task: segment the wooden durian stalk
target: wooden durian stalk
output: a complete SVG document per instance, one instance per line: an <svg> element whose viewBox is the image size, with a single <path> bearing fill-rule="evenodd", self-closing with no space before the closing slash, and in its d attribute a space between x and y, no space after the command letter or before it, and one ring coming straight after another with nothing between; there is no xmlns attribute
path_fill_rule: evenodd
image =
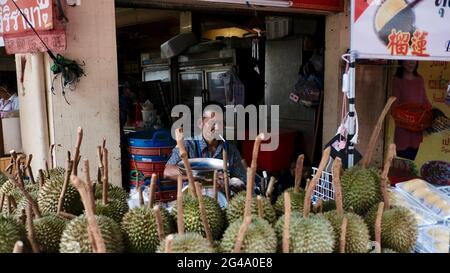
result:
<svg viewBox="0 0 450 273"><path fill-rule="evenodd" d="M274 188L274 186L276 182L276 178L272 176L269 181L268 187L266 193L266 198L271 199Z"/></svg>
<svg viewBox="0 0 450 273"><path fill-rule="evenodd" d="M184 143L184 136L181 128L175 129L177 146L178 147L180 154L180 156L182 160L186 170L189 183L189 191L192 197L196 198L195 182L194 179L191 166L189 161L188 158L188 154L185 148Z"/></svg>
<svg viewBox="0 0 450 273"><path fill-rule="evenodd" d="M317 172L309 184L306 193L305 192L304 209L303 214L304 218L308 218L309 214L311 210L311 201L314 190L318 182L321 177L324 170L328 162L330 156L331 148L329 147L323 151L322 158L319 165Z"/></svg>
<svg viewBox="0 0 450 273"><path fill-rule="evenodd" d="M200 214L205 232L206 238L209 242L212 248L214 243L213 240L212 234L210 229L207 217L207 213L204 204L202 190L202 184L198 182L195 183L196 187L196 191L199 205Z"/></svg>
<svg viewBox="0 0 450 273"><path fill-rule="evenodd" d="M390 201L387 189L388 183L389 185L389 180L388 176L390 168L392 164L393 159L396 155L396 145L394 144L390 144L389 147L385 160L383 170L381 177L381 190L384 202L384 209L386 210L390 209Z"/></svg>
<svg viewBox="0 0 450 273"><path fill-rule="evenodd" d="M44 171L47 178L50 178L50 176L48 164L47 160L44 160Z"/></svg>
<svg viewBox="0 0 450 273"><path fill-rule="evenodd" d="M39 191L41 191L44 186L45 182L44 171L41 169L38 170L39 176Z"/></svg>
<svg viewBox="0 0 450 273"><path fill-rule="evenodd" d="M96 219L95 216L95 212L93 209L93 205L90 201L89 194L86 188L86 184L80 179L76 175L71 175L71 181L74 186L80 194L83 205L84 206L88 224L88 232L89 238L91 242L92 247L95 253L106 253L106 246Z"/></svg>
<svg viewBox="0 0 450 273"><path fill-rule="evenodd" d="M31 165L30 166L33 157L32 154L29 154L27 157L26 164L25 166L27 174L30 179L30 181L32 184L36 184L33 174L32 170Z"/></svg>
<svg viewBox="0 0 450 273"><path fill-rule="evenodd" d="M142 186L144 185L140 183L139 180L139 175L137 172L136 181L136 186L138 191L139 203L140 206L144 206L144 200L143 191Z"/></svg>
<svg viewBox="0 0 450 273"><path fill-rule="evenodd" d="M396 97L390 97L387 102L382 112L379 117L377 122L374 128L371 136L369 142L366 152L362 160L362 164L363 168L367 168L370 164L372 158L373 152L377 143L378 138L383 127L383 124L386 116L390 110L392 104L396 101Z"/></svg>
<svg viewBox="0 0 450 273"><path fill-rule="evenodd" d="M172 253L172 249L173 237L175 237L171 234L166 237L165 246L165 253Z"/></svg>
<svg viewBox="0 0 450 273"><path fill-rule="evenodd" d="M60 212L59 211L58 216L60 216L69 220L75 219L78 216L65 212Z"/></svg>
<svg viewBox="0 0 450 273"><path fill-rule="evenodd" d="M227 152L224 147L222 152L223 156L223 177L225 193L227 201L228 203L230 200L229 181L228 172L228 156Z"/></svg>
<svg viewBox="0 0 450 273"><path fill-rule="evenodd" d="M68 153L68 158L66 162L66 171L64 176L64 180L58 203L57 209L57 213L59 213L63 211L63 209L65 194L66 194L69 183L70 177L71 172L72 174L72 169L74 164L73 161L70 160L70 153Z"/></svg>
<svg viewBox="0 0 450 273"><path fill-rule="evenodd" d="M17 241L14 246L13 253L23 253L23 247L24 245L22 241Z"/></svg>
<svg viewBox="0 0 450 273"><path fill-rule="evenodd" d="M259 218L264 219L264 206L263 202L262 197L258 195L257 198L258 215Z"/></svg>
<svg viewBox="0 0 450 273"><path fill-rule="evenodd" d="M244 168L247 169L249 167L245 159L242 159L241 162Z"/></svg>
<svg viewBox="0 0 450 273"><path fill-rule="evenodd" d="M291 212L291 204L290 195L289 193L285 191L284 194L284 205L285 209L284 220L283 234L282 245L283 253L289 253L290 234L290 230Z"/></svg>
<svg viewBox="0 0 450 273"><path fill-rule="evenodd" d="M157 231L160 242L161 241L164 239L164 233L163 222L159 205L155 205L153 209L156 221Z"/></svg>
<svg viewBox="0 0 450 273"><path fill-rule="evenodd" d="M8 214L12 214L12 209L10 200L11 196L8 195L6 201L7 199L7 204Z"/></svg>
<svg viewBox="0 0 450 273"><path fill-rule="evenodd" d="M80 127L78 127L77 130L77 136L76 143L74 149L74 165L72 171L72 175L77 175L78 173L78 159L80 155L80 149L83 137L83 129Z"/></svg>
<svg viewBox="0 0 450 273"><path fill-rule="evenodd" d="M98 163L97 180L97 181L99 184L101 183L104 171L103 162L102 148L101 146L97 146L97 149L98 161L99 159Z"/></svg>
<svg viewBox="0 0 450 273"><path fill-rule="evenodd" d="M178 175L177 186L177 223L178 233L181 235L185 234L184 233L184 213L183 194L182 190L183 182L181 174L179 177Z"/></svg>
<svg viewBox="0 0 450 273"><path fill-rule="evenodd" d="M3 208L5 200L5 195L6 194L2 193L0 195L1 196L0 199L0 212L4 211L3 210Z"/></svg>
<svg viewBox="0 0 450 273"><path fill-rule="evenodd" d="M6 167L5 172L6 172L10 174L12 174L14 166L14 165L15 164L11 163Z"/></svg>
<svg viewBox="0 0 450 273"><path fill-rule="evenodd" d="M384 210L385 205L384 202L380 202L377 212L375 224L375 253L381 253L381 231L382 217Z"/></svg>
<svg viewBox="0 0 450 273"><path fill-rule="evenodd" d="M316 203L315 208L315 212L318 213L322 213L323 211L323 200L320 198L319 198Z"/></svg>
<svg viewBox="0 0 450 273"><path fill-rule="evenodd" d="M102 161L104 170L102 178L103 188L102 201L104 205L108 204L108 192L109 188L108 179L109 175L108 158L108 152L107 148L102 148Z"/></svg>
<svg viewBox="0 0 450 273"><path fill-rule="evenodd" d="M27 227L27 237L31 245L33 253L38 253L40 252L40 248L35 239L34 230L33 219L32 210L32 206L29 202L28 205L26 207L26 215L27 215L26 219Z"/></svg>
<svg viewBox="0 0 450 273"><path fill-rule="evenodd" d="M12 209L15 210L17 209L17 203L14 197L11 195L10 197L10 201Z"/></svg>
<svg viewBox="0 0 450 273"><path fill-rule="evenodd" d="M84 160L84 172L86 183L86 185L85 185L89 200L90 205L91 203L92 209L94 211L96 210L95 199L94 189L92 181L90 177L90 171L89 162L86 158L86 160Z"/></svg>
<svg viewBox="0 0 450 273"><path fill-rule="evenodd" d="M300 191L300 187L302 176L304 160L304 155L302 154L297 158L295 172L295 178L294 191L295 193L299 193Z"/></svg>
<svg viewBox="0 0 450 273"><path fill-rule="evenodd" d="M217 170L214 170L213 179L213 198L216 202L218 199L218 185L217 187L218 174Z"/></svg>
<svg viewBox="0 0 450 273"><path fill-rule="evenodd" d="M55 144L51 144L49 148L49 157L50 165L50 169L53 169L54 167L53 153L55 146Z"/></svg>
<svg viewBox="0 0 450 273"><path fill-rule="evenodd" d="M336 212L338 216L343 216L344 214L343 204L342 191L340 175L341 171L342 164L342 160L338 157L336 157L333 162L332 169L332 176L333 178L332 183L334 187L335 195L336 208Z"/></svg>
<svg viewBox="0 0 450 273"><path fill-rule="evenodd" d="M21 174L20 161L17 154L13 149L12 151L10 151L16 173L15 176L16 174L19 183L23 186L24 186L23 178L22 178ZM15 181L15 179L12 180Z"/></svg>
<svg viewBox="0 0 450 273"><path fill-rule="evenodd" d="M152 174L151 180L148 191L148 207L151 208L154 206L155 200L155 191L157 176L156 174Z"/></svg>
<svg viewBox="0 0 450 273"><path fill-rule="evenodd" d="M343 220L341 226L340 241L339 248L339 252L341 253L345 253L346 243L346 237L348 221L347 217L343 217Z"/></svg>

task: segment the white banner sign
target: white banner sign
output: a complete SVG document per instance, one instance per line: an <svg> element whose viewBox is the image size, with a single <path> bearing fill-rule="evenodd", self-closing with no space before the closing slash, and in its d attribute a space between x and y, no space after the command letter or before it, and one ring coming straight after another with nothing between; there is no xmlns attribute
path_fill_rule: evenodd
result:
<svg viewBox="0 0 450 273"><path fill-rule="evenodd" d="M439 60L450 61L450 0L352 0L351 37L351 49L357 52L357 58L382 59L404 59L427 60Z"/></svg>

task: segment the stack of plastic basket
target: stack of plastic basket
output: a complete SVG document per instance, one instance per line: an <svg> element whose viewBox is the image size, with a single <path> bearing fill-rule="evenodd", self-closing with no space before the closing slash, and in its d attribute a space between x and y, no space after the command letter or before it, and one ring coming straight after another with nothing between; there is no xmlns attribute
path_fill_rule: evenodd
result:
<svg viewBox="0 0 450 273"><path fill-rule="evenodd" d="M131 187L135 187L138 182L140 186L145 186L149 184L152 174L156 174L158 178L155 191L156 193L156 201L165 202L173 201L176 197L176 183L163 180L164 170L167 161L176 143L171 136L170 132L166 130L159 130L157 131L142 131L130 134L128 140L128 148L130 155L129 161L131 173L130 174L130 183Z"/></svg>

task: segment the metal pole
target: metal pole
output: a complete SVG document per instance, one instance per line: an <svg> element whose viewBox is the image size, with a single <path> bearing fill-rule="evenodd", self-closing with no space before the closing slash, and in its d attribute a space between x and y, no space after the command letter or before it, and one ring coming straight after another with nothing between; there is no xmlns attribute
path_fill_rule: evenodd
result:
<svg viewBox="0 0 450 273"><path fill-rule="evenodd" d="M355 112L355 93L356 77L355 73L356 67L355 68L356 60L356 56L355 52L350 52L349 76L350 80L350 86L348 94L349 114L349 126L348 131L349 129L348 139L351 141L355 134L355 119L356 121ZM348 168L354 167L354 144L350 141L348 148Z"/></svg>

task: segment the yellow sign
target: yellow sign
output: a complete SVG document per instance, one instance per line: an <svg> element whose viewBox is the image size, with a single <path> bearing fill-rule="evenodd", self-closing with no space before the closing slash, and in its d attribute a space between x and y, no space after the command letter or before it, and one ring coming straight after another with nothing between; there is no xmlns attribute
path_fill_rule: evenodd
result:
<svg viewBox="0 0 450 273"><path fill-rule="evenodd" d="M445 98L449 82L450 82L450 62L445 62L436 61L432 62L420 62L418 72L424 79L427 97L434 108L441 110L446 116L450 118L450 105L446 104ZM440 132L429 134L424 133L424 137L419 149L415 162L420 172L420 169L425 162L433 160L440 160L450 162L450 130L446 130ZM395 128L395 123L391 115L388 120L388 127L386 135L386 143L393 143Z"/></svg>

